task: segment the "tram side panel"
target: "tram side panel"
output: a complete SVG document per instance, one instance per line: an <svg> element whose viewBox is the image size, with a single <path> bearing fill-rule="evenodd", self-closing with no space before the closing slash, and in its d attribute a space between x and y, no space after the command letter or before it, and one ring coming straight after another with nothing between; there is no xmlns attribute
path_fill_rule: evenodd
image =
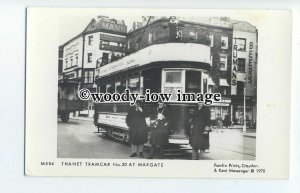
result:
<svg viewBox="0 0 300 193"><path fill-rule="evenodd" d="M98 128L98 132L105 131L107 136L124 142L128 142L128 127L126 123L126 117L130 107L129 103L96 103L95 106L94 125ZM189 130L187 124L188 119L189 115L189 110L194 107L186 104L168 104L168 108L170 108L171 116L170 128L169 133L169 143L188 143ZM147 117L151 118L149 117L154 113L156 108L156 104L151 103L147 103L143 106ZM148 131L152 130L148 127Z"/></svg>

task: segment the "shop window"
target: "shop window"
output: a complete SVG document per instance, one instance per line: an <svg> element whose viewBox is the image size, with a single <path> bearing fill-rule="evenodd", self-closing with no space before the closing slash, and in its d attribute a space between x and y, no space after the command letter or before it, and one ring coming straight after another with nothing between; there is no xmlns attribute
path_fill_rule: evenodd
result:
<svg viewBox="0 0 300 193"><path fill-rule="evenodd" d="M220 56L220 70L225 71L227 70L227 57L225 56Z"/></svg>
<svg viewBox="0 0 300 193"><path fill-rule="evenodd" d="M88 58L88 63L91 63L92 61L92 53L89 53L87 54Z"/></svg>
<svg viewBox="0 0 300 193"><path fill-rule="evenodd" d="M93 40L93 36L91 35L92 36L88 36L88 45L92 45Z"/></svg>
<svg viewBox="0 0 300 193"><path fill-rule="evenodd" d="M185 89L187 93L200 93L201 91L201 72L199 71L186 71L186 84Z"/></svg>
<svg viewBox="0 0 300 193"><path fill-rule="evenodd" d="M213 47L214 45L214 35L212 34L209 35L210 43L210 47Z"/></svg>
<svg viewBox="0 0 300 193"><path fill-rule="evenodd" d="M246 51L246 39L244 38L235 38L235 41L234 39L236 46L237 44L237 50L240 51Z"/></svg>
<svg viewBox="0 0 300 193"><path fill-rule="evenodd" d="M139 78L140 77L136 78L129 79L128 84L128 89L129 89L131 93L139 93L140 89L140 80Z"/></svg>
<svg viewBox="0 0 300 193"><path fill-rule="evenodd" d="M213 89L213 86L209 85L208 88L208 93L212 93Z"/></svg>
<svg viewBox="0 0 300 193"><path fill-rule="evenodd" d="M225 88L223 88L223 95L226 96L227 96L227 89Z"/></svg>
<svg viewBox="0 0 300 193"><path fill-rule="evenodd" d="M228 37L222 36L221 37L221 49L228 49Z"/></svg>
<svg viewBox="0 0 300 193"><path fill-rule="evenodd" d="M245 58L238 58L237 63L238 63L237 66L237 71L240 72L245 72L245 65L246 61Z"/></svg>

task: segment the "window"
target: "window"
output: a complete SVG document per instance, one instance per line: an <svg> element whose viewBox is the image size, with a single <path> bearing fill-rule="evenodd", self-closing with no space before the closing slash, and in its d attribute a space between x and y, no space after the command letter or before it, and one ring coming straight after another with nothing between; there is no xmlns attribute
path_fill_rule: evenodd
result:
<svg viewBox="0 0 300 193"><path fill-rule="evenodd" d="M214 45L214 35L212 34L209 35L210 43L210 47L213 47Z"/></svg>
<svg viewBox="0 0 300 193"><path fill-rule="evenodd" d="M93 36L88 36L88 45L92 45L93 40Z"/></svg>
<svg viewBox="0 0 300 193"><path fill-rule="evenodd" d="M172 93L171 100L176 100L177 89L178 90L184 91L184 86L183 82L185 75L183 70L165 70L167 71L163 71L163 83L162 81L163 88L163 92L166 93Z"/></svg>
<svg viewBox="0 0 300 193"><path fill-rule="evenodd" d="M221 39L221 49L228 49L228 37L222 36Z"/></svg>
<svg viewBox="0 0 300 193"><path fill-rule="evenodd" d="M194 31L190 31L189 34L189 39L192 40L196 40L197 38L197 33Z"/></svg>
<svg viewBox="0 0 300 193"><path fill-rule="evenodd" d="M66 68L68 68L68 59L65 59Z"/></svg>
<svg viewBox="0 0 300 193"><path fill-rule="evenodd" d="M225 56L220 56L220 70L225 71L227 70L227 57Z"/></svg>
<svg viewBox="0 0 300 193"><path fill-rule="evenodd" d="M120 82L116 82L115 85L115 89L116 93L123 93L125 91L126 87L126 81L118 81Z"/></svg>
<svg viewBox="0 0 300 193"><path fill-rule="evenodd" d="M92 61L92 53L88 53L87 56L88 54L88 63L91 63Z"/></svg>
<svg viewBox="0 0 300 193"><path fill-rule="evenodd" d="M93 70L88 70L90 71L85 71L84 74L84 83L93 83Z"/></svg>
<svg viewBox="0 0 300 193"><path fill-rule="evenodd" d="M181 75L182 77L182 72L166 72L166 81L164 82L169 83L180 83L182 78Z"/></svg>
<svg viewBox="0 0 300 193"><path fill-rule="evenodd" d="M73 66L73 57L70 57L70 65Z"/></svg>
<svg viewBox="0 0 300 193"><path fill-rule="evenodd" d="M115 88L113 84L107 84L106 87L106 92L109 93L114 93L115 92Z"/></svg>
<svg viewBox="0 0 300 193"><path fill-rule="evenodd" d="M237 82L237 95L243 95L244 93L244 82L238 81Z"/></svg>
<svg viewBox="0 0 300 193"><path fill-rule="evenodd" d="M131 93L139 93L140 89L140 80L139 78L140 77L136 78L129 79L128 84L128 89L129 89Z"/></svg>
<svg viewBox="0 0 300 193"><path fill-rule="evenodd" d="M105 53L105 51L102 55L102 64L104 65L108 63L109 61L109 53Z"/></svg>
<svg viewBox="0 0 300 193"><path fill-rule="evenodd" d="M246 39L244 38L235 38L234 43L235 44L237 45L237 50L240 51L246 51Z"/></svg>
<svg viewBox="0 0 300 193"><path fill-rule="evenodd" d="M238 58L237 63L237 71L240 72L245 72L245 62L246 62L245 58Z"/></svg>
<svg viewBox="0 0 300 193"><path fill-rule="evenodd" d="M76 53L75 58L75 65L78 65L78 55Z"/></svg>
<svg viewBox="0 0 300 193"><path fill-rule="evenodd" d="M185 92L190 93L200 93L201 91L201 72L199 71L186 71L186 83Z"/></svg>
<svg viewBox="0 0 300 193"><path fill-rule="evenodd" d="M148 39L148 43L151 44L152 42L152 32L149 32Z"/></svg>

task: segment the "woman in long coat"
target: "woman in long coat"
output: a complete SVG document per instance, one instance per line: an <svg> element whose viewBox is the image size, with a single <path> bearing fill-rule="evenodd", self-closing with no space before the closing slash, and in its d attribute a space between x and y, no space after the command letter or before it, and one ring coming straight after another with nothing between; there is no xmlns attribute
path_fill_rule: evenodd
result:
<svg viewBox="0 0 300 193"><path fill-rule="evenodd" d="M129 140L131 144L132 149L132 153L129 157L136 157L138 156L142 158L144 157L143 152L143 146L147 141L147 137L148 133L147 128L145 117L145 115L142 108L141 107L141 102L137 101L134 107L130 109L126 117L126 122L129 128Z"/></svg>
<svg viewBox="0 0 300 193"><path fill-rule="evenodd" d="M169 127L171 123L171 115L169 110L165 105L164 103L160 102L158 102L158 106L152 118L152 124L150 136L150 143L151 145L149 159L153 158L156 146L159 146L160 150L160 157L162 160L163 156L163 153L164 149L169 143L169 136L168 138L169 132Z"/></svg>
<svg viewBox="0 0 300 193"><path fill-rule="evenodd" d="M192 159L199 159L198 152L199 148L200 150L200 155L202 155L205 151L205 149L209 149L209 134L210 130L209 128L211 123L210 122L210 109L206 106L205 106L201 103L199 103L198 109L197 109L192 118L191 123L190 146L191 145L193 149Z"/></svg>

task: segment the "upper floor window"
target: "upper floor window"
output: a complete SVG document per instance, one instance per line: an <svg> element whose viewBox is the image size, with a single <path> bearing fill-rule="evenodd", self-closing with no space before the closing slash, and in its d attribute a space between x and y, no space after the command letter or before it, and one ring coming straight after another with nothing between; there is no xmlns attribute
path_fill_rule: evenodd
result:
<svg viewBox="0 0 300 193"><path fill-rule="evenodd" d="M210 43L210 47L213 47L214 45L214 35L212 34L209 35Z"/></svg>
<svg viewBox="0 0 300 193"><path fill-rule="evenodd" d="M220 70L225 71L227 70L227 57L225 56L220 56Z"/></svg>
<svg viewBox="0 0 300 193"><path fill-rule="evenodd" d="M70 65L73 66L73 57L71 57L70 60Z"/></svg>
<svg viewBox="0 0 300 193"><path fill-rule="evenodd" d="M87 56L88 54L88 63L91 63L92 61L92 53L88 53Z"/></svg>
<svg viewBox="0 0 300 193"><path fill-rule="evenodd" d="M65 59L66 68L68 68L68 59Z"/></svg>
<svg viewBox="0 0 300 193"><path fill-rule="evenodd" d="M92 70L88 70L90 71L84 71L84 83L93 83L93 77L94 71Z"/></svg>
<svg viewBox="0 0 300 193"><path fill-rule="evenodd" d="M246 61L245 58L238 58L237 63L238 63L237 66L237 71L240 72L245 72L245 65Z"/></svg>
<svg viewBox="0 0 300 193"><path fill-rule="evenodd" d="M224 36L221 36L221 49L228 49L228 37Z"/></svg>
<svg viewBox="0 0 300 193"><path fill-rule="evenodd" d="M75 58L75 65L78 65L78 55L76 53Z"/></svg>
<svg viewBox="0 0 300 193"><path fill-rule="evenodd" d="M93 36L88 36L88 45L92 45L93 40Z"/></svg>
<svg viewBox="0 0 300 193"><path fill-rule="evenodd" d="M240 51L246 51L246 39L244 38L235 38L234 42L235 40L234 44L237 45L237 50Z"/></svg>

